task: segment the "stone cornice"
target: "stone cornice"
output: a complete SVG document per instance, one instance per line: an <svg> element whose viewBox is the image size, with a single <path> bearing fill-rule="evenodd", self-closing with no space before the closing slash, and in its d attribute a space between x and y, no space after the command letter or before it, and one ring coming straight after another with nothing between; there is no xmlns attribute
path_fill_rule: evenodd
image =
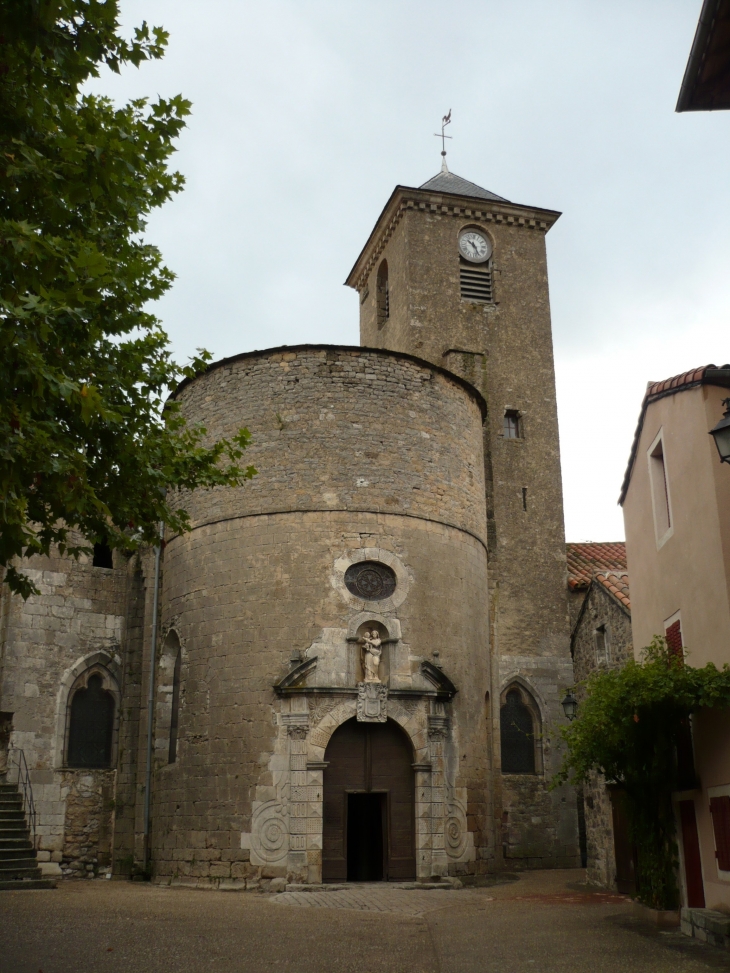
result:
<svg viewBox="0 0 730 973"><path fill-rule="evenodd" d="M393 192L345 282L349 286L359 291L363 288L374 266L404 215L410 210L425 212L483 222L535 230L546 233L562 214L555 211L488 199L432 192L398 185Z"/></svg>

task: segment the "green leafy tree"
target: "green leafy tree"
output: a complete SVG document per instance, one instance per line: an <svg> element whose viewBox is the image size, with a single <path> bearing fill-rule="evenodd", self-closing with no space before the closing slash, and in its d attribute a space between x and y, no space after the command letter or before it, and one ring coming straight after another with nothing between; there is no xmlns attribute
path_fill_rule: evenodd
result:
<svg viewBox="0 0 730 973"><path fill-rule="evenodd" d="M189 527L179 490L239 484L256 471L239 463L248 440L248 431L210 445L202 428L190 428L168 395L181 379L203 370L211 357L203 351L184 368L172 361L165 332L147 306L169 289L174 275L163 265L159 251L142 238L147 215L183 188L183 177L167 164L191 106L181 96L149 102L142 98L117 108L109 99L84 92L83 87L104 65L113 71L163 56L168 34L143 23L129 42L119 35L118 0L4 0L0 8L0 566L11 589L27 597L35 588L17 566L19 557L50 552L53 545L76 557L97 540L126 548L155 541L160 520L175 532Z"/></svg>
<svg viewBox="0 0 730 973"><path fill-rule="evenodd" d="M632 835L638 858L639 898L649 906L660 909L672 909L678 906L677 868L678 860L671 792L687 785L679 780L677 754L691 714L708 707L730 707L730 666L719 670L711 664L695 669L667 647L666 640L657 636L644 651L641 663L631 660L623 668L593 672L582 688L578 717L562 731L567 747L561 769L553 784L571 781L577 784L587 780L591 771L599 771L608 781L624 788Z"/></svg>

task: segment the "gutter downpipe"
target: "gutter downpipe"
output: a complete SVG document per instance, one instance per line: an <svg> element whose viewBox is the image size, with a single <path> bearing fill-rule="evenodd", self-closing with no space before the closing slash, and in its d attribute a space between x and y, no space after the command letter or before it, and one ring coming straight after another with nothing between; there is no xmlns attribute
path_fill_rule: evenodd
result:
<svg viewBox="0 0 730 973"><path fill-rule="evenodd" d="M160 540L155 549L155 559L152 622L150 645L150 666L147 719L147 737L144 812L143 864L146 876L149 866L150 813L151 795L152 755L153 732L154 698L156 663L160 568L162 541L164 525L160 523Z"/></svg>

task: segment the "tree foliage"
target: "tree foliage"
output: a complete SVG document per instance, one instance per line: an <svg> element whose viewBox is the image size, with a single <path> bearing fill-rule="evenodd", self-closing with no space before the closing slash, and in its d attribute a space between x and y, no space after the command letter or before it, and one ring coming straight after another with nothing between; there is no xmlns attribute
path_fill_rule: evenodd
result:
<svg viewBox="0 0 730 973"><path fill-rule="evenodd" d="M0 566L11 589L27 597L34 587L17 567L17 557L49 552L53 544L75 557L99 539L118 547L154 541L160 520L175 532L189 527L186 512L174 503L180 489L238 484L256 471L239 463L248 439L247 430L210 446L203 429L188 427L167 394L183 378L203 370L210 356L203 351L184 368L172 361L165 332L147 306L169 289L174 276L163 264L159 251L142 238L147 215L182 189L183 177L167 165L191 105L181 97L135 100L121 107L82 89L103 65L112 70L162 57L168 36L161 28L139 27L130 42L119 36L118 0L5 0L0 8Z"/></svg>
<svg viewBox="0 0 730 973"><path fill-rule="evenodd" d="M604 775L607 782L621 785L626 795L633 840L637 851L640 899L656 909L676 908L679 900L676 879L677 857L672 792L686 785L678 779L677 747L690 714L705 708L730 706L730 667L717 668L711 663L700 669L688 665L667 647L666 640L658 637L644 651L641 663L631 660L622 668L594 672L581 689L582 698L576 719L562 731L568 748L555 783L585 781L594 769Z"/></svg>

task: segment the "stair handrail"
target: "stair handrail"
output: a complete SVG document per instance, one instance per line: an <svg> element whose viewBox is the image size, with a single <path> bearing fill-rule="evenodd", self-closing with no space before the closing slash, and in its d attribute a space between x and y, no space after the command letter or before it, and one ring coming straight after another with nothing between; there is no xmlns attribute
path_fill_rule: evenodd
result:
<svg viewBox="0 0 730 973"><path fill-rule="evenodd" d="M13 782L10 778L10 771L13 766L17 769L17 778L16 783L21 793L23 812L31 832L33 848L36 849L36 823L37 815L29 772L24 752L21 748L11 746L8 750L8 773L7 778L9 783Z"/></svg>

